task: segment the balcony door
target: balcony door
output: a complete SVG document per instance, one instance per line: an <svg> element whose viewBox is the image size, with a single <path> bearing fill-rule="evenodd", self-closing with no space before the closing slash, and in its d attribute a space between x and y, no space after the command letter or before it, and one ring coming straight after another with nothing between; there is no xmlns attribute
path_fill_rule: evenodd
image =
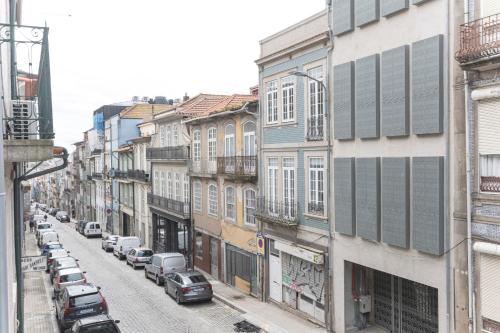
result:
<svg viewBox="0 0 500 333"><path fill-rule="evenodd" d="M256 128L254 122L249 122L244 125L244 149L243 154L245 157L243 162L245 174L251 174L255 173L256 163L255 157L256 155Z"/></svg>
<svg viewBox="0 0 500 333"><path fill-rule="evenodd" d="M283 158L283 183L284 205L284 209L283 213L284 217L289 218L294 218L296 213L295 210L295 169L294 162L293 158Z"/></svg>
<svg viewBox="0 0 500 333"><path fill-rule="evenodd" d="M235 170L235 132L234 125L228 124L225 129L225 146L224 150L225 154L224 153L225 159L225 171L228 173L233 173Z"/></svg>

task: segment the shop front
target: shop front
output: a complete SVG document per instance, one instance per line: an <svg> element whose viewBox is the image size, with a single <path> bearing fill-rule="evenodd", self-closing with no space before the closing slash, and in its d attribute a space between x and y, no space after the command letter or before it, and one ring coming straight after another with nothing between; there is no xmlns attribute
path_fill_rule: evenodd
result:
<svg viewBox="0 0 500 333"><path fill-rule="evenodd" d="M257 256L249 252L227 243L225 247L226 273L226 283L234 287L247 294L257 296L259 292L258 288L257 271Z"/></svg>
<svg viewBox="0 0 500 333"><path fill-rule="evenodd" d="M153 236L152 243L154 253L177 252L182 253L189 259L189 245L190 244L189 221L181 219L177 217L162 213L158 211L152 210L152 232Z"/></svg>

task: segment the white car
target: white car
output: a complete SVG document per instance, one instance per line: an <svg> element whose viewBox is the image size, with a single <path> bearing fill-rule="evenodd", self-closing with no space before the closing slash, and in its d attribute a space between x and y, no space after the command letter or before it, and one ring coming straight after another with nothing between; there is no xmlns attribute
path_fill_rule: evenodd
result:
<svg viewBox="0 0 500 333"><path fill-rule="evenodd" d="M132 236L128 236L126 237L119 237L116 242L116 243L113 248L113 254L119 258L120 260L124 259L126 255L132 248L136 248L140 247L141 243L140 239L137 237Z"/></svg>
<svg viewBox="0 0 500 333"><path fill-rule="evenodd" d="M102 235L102 230L99 222L90 222L86 223L83 231L83 235L88 238L93 237L101 237Z"/></svg>
<svg viewBox="0 0 500 333"><path fill-rule="evenodd" d="M113 248L116 243L117 239L121 236L117 235L108 235L102 239L101 245L102 249L106 251L106 252L111 251L113 251Z"/></svg>

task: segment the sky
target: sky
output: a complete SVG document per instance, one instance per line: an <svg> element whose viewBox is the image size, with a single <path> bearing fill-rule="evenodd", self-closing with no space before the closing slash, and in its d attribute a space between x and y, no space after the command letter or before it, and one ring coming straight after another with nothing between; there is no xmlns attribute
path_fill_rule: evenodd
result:
<svg viewBox="0 0 500 333"><path fill-rule="evenodd" d="M23 0L22 25L47 25L50 29L49 36L54 124L56 138L55 143L74 150L71 144L83 139L82 132L92 127L92 112L102 105L130 100L134 96L165 96L169 98L180 98L186 93L192 97L200 93L214 93L221 94L248 93L251 86L258 84L258 71L255 61L259 56L259 41L324 9L326 0L254 0L250 1L232 0L73 0Z"/></svg>

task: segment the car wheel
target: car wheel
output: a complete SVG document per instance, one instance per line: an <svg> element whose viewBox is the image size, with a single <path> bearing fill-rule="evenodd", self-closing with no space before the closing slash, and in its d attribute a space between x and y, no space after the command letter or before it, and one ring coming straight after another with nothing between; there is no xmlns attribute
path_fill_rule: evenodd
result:
<svg viewBox="0 0 500 333"><path fill-rule="evenodd" d="M159 276L156 276L155 281L158 286L162 285L161 284L161 282Z"/></svg>
<svg viewBox="0 0 500 333"><path fill-rule="evenodd" d="M145 268L144 272L145 274L145 278L148 279L149 279L147 270Z"/></svg>
<svg viewBox="0 0 500 333"><path fill-rule="evenodd" d="M176 296L175 299L177 304L181 304L180 296L179 296L178 292L176 292Z"/></svg>
<svg viewBox="0 0 500 333"><path fill-rule="evenodd" d="M136 267L134 263L133 262L132 267L135 271Z"/></svg>

